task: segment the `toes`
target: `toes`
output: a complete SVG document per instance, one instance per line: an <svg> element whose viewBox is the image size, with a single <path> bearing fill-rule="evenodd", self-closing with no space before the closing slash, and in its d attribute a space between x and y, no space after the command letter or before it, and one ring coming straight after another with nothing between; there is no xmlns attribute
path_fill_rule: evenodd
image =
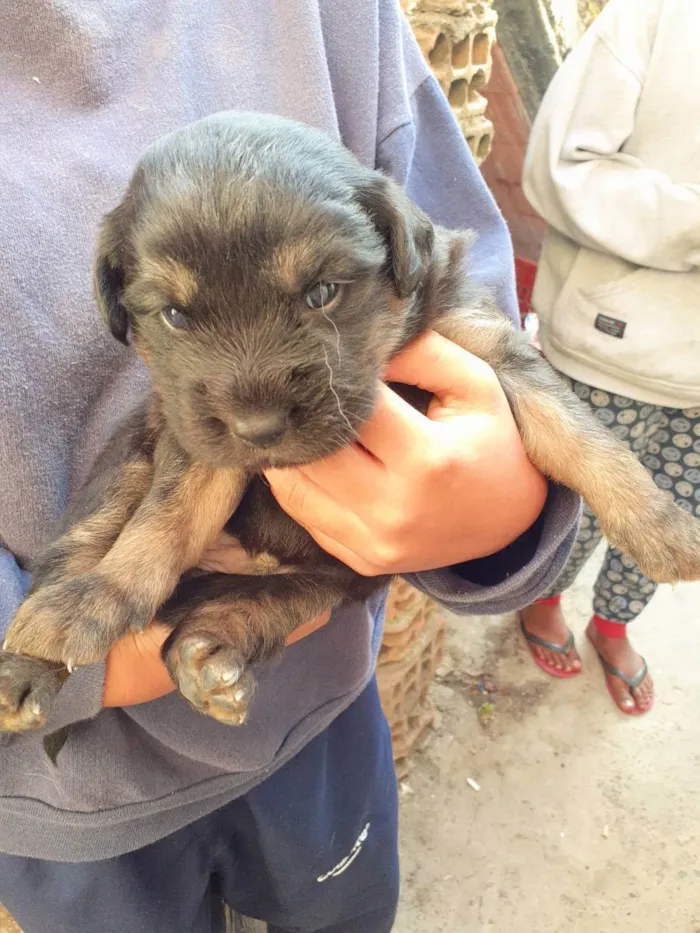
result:
<svg viewBox="0 0 700 933"><path fill-rule="evenodd" d="M635 701L627 685L617 677L610 675L607 679L615 703L624 711L629 711L635 708Z"/></svg>
<svg viewBox="0 0 700 933"><path fill-rule="evenodd" d="M213 691L231 686L239 680L242 670L238 663L222 652L216 655L201 668L200 679L205 690Z"/></svg>
<svg viewBox="0 0 700 933"><path fill-rule="evenodd" d="M5 654L0 657L0 732L22 732L41 728L45 723L53 700L66 674L40 660Z"/></svg>
<svg viewBox="0 0 700 933"><path fill-rule="evenodd" d="M569 653L565 654L559 652L545 651L545 659L549 664L553 666L558 670L564 673L568 673L581 670L581 661L574 648Z"/></svg>
<svg viewBox="0 0 700 933"><path fill-rule="evenodd" d="M540 660L545 662L548 660L547 655L548 654L540 645L533 644L532 649L536 657Z"/></svg>
<svg viewBox="0 0 700 933"><path fill-rule="evenodd" d="M176 639L168 650L166 659L174 679L182 695L198 710L227 725L242 725L247 719L249 705L254 692L254 679L245 669L245 665L236 650L230 646L223 646L215 639L197 634Z"/></svg>
<svg viewBox="0 0 700 933"><path fill-rule="evenodd" d="M558 670L562 672L566 671L567 660L565 656L558 652L547 652L548 656L548 662Z"/></svg>
<svg viewBox="0 0 700 933"><path fill-rule="evenodd" d="M214 695L210 697L208 711L209 715L221 722L231 725L242 725L247 721L250 702L254 692L254 679L248 674L244 674L238 682L235 689L231 691Z"/></svg>
<svg viewBox="0 0 700 933"><path fill-rule="evenodd" d="M534 604L521 612L521 623L526 635L535 636L555 645L564 647L571 634L559 607L554 607L542 604ZM574 646L566 653L552 650L529 639L529 647L535 659L545 664L555 672L566 675L580 672L582 667L580 658Z"/></svg>
<svg viewBox="0 0 700 933"><path fill-rule="evenodd" d="M177 646L177 650L180 657L184 662L189 663L206 657L212 650L212 644L210 640L203 637L194 636L181 639Z"/></svg>
<svg viewBox="0 0 700 933"><path fill-rule="evenodd" d="M643 682L636 689L632 691L633 698L637 706L641 711L646 712L650 707L654 699L654 689L652 679L647 676Z"/></svg>

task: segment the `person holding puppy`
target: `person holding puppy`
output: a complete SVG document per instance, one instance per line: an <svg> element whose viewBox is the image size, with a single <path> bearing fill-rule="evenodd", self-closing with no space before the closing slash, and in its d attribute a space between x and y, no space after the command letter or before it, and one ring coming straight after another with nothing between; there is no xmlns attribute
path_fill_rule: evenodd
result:
<svg viewBox="0 0 700 933"><path fill-rule="evenodd" d="M569 56L553 80L534 125L524 175L524 193L548 224L532 302L540 321L540 341L546 359L566 377L573 390L637 456L661 488L670 492L679 506L700 520L700 316L700 187L697 174L697 140L691 88L697 86L700 7L689 0L612 0ZM609 547L594 587L593 616L586 632L601 660L611 698L623 713L634 716L648 712L655 701L653 683L645 662L628 639L628 627L647 606L657 588L624 553ZM537 663L554 676L571 677L581 672L581 663L559 602L602 539L595 515L586 507L579 536L567 568L547 594L522 613L523 628Z"/></svg>
<svg viewBox="0 0 700 933"><path fill-rule="evenodd" d="M72 487L89 471L114 429L148 385L136 355L107 338L93 304L89 274L98 219L115 203L141 153L152 140L205 114L227 109L272 112L308 123L342 139L364 164L390 173L439 224L474 228L480 237L470 259L473 275L493 288L504 311L516 320L511 246L506 231L445 100L426 66L395 0L211 3L132 0L19 0L4 11L0 46L1 194L0 340L4 363L0 379L0 630L5 630L29 585L29 563L47 539ZM222 933L222 902L267 922L271 933L389 933L398 899L397 806L390 735L379 702L373 670L381 639L383 596L365 605L345 605L297 630L283 656L257 670L258 691L247 726L234 730L196 713L177 695L159 655L164 632L156 625L119 643L104 666L80 668L64 684L44 733L73 726L55 768L45 754L41 733L3 738L0 747L0 898L27 933L171 933ZM431 333L391 363L385 379L420 385L437 396L426 418L386 390L360 440L367 455L359 465L355 448L303 469L268 473L277 500L324 548L365 575L401 573L432 597L460 613L499 613L534 600L561 572L574 539L579 507L575 494L551 488L529 463L499 383L487 365ZM242 558L235 542L222 538L209 551L203 564L234 573Z"/></svg>

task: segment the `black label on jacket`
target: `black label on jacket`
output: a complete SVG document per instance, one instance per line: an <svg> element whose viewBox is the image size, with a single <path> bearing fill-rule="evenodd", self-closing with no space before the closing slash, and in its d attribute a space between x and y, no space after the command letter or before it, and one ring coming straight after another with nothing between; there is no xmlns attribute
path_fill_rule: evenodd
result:
<svg viewBox="0 0 700 933"><path fill-rule="evenodd" d="M595 328L608 335L621 339L624 335L627 323L603 314L598 314L595 320Z"/></svg>

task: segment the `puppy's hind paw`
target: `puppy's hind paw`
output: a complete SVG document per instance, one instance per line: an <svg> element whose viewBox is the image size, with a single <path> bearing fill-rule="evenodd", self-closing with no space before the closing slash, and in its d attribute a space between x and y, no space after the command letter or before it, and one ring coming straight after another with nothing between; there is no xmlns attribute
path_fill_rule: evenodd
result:
<svg viewBox="0 0 700 933"><path fill-rule="evenodd" d="M219 640L205 633L194 633L175 637L170 645L166 647L165 660L172 677L182 695L198 710L224 724L238 726L246 722L255 687L254 678L245 669L245 664L237 651L229 645L222 645Z"/></svg>

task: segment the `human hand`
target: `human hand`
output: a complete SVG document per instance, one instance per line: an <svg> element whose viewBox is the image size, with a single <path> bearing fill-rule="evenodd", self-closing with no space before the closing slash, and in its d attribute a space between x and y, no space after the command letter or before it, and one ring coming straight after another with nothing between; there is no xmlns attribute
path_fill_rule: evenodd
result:
<svg viewBox="0 0 700 933"><path fill-rule="evenodd" d="M135 705L157 699L173 691L175 686L161 657L161 648L171 631L165 626L157 623L153 623L142 632L129 634L117 642L110 651L107 658L103 699L103 707L122 707Z"/></svg>
<svg viewBox="0 0 700 933"><path fill-rule="evenodd" d="M406 573L449 566L498 552L524 533L542 512L547 494L547 481L528 460L507 401L493 370L484 362L433 332L422 336L391 362L384 377L389 381L417 386L434 394L426 418L384 385L380 387L377 407L371 420L361 431L358 443L316 463L300 468L265 471L273 492L281 507L310 533L322 548L363 575Z"/></svg>

